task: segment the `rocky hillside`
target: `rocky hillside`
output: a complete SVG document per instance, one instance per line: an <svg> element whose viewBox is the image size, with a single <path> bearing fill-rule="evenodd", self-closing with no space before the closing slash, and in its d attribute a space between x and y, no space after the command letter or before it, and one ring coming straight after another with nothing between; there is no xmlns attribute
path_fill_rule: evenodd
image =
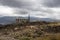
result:
<svg viewBox="0 0 60 40"><path fill-rule="evenodd" d="M45 22L30 22L32 23L19 24L13 24L1 25L0 30L0 40L60 40L60 25L58 25L58 23L53 22L55 23ZM2 28L2 26L3 26L3 27Z"/></svg>

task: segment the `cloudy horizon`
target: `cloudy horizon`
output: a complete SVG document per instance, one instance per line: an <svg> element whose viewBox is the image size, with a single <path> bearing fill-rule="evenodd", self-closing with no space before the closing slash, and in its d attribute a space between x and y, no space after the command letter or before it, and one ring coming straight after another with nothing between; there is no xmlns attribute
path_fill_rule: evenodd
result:
<svg viewBox="0 0 60 40"><path fill-rule="evenodd" d="M0 17L3 16L27 16L29 13L32 17L33 16L41 18L47 18L60 20L60 0L0 0Z"/></svg>

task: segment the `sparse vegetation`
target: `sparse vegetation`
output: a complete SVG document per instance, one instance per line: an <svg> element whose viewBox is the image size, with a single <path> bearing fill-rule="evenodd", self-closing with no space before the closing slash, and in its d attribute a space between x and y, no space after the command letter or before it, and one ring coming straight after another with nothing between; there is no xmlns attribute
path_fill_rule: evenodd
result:
<svg viewBox="0 0 60 40"><path fill-rule="evenodd" d="M44 22L40 21L42 22L36 22L24 23L20 24L22 23L16 24L18 23L14 24L2 25L4 27L0 27L0 40L3 40L5 38L7 40L10 40L8 39L13 40L60 40L60 24L59 26L60 23L56 22L58 23L54 22ZM4 37L8 37L6 38Z"/></svg>

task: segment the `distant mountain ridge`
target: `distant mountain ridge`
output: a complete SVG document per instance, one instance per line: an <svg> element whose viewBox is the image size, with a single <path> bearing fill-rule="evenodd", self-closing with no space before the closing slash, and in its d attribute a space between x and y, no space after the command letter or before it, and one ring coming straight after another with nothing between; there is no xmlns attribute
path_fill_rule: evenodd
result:
<svg viewBox="0 0 60 40"><path fill-rule="evenodd" d="M0 24L4 24L15 23L16 22L16 18L22 18L25 19L23 18L28 19L28 17L14 17L10 16L12 17L6 16L2 17L0 17ZM55 21L55 20L48 18L40 18L34 17L30 17L30 21Z"/></svg>

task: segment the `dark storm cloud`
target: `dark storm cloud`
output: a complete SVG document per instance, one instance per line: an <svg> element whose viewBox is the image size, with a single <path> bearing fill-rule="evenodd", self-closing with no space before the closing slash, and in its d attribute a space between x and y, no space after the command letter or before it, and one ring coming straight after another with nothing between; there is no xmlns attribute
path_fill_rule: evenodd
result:
<svg viewBox="0 0 60 40"><path fill-rule="evenodd" d="M44 2L42 4L47 7L60 7L60 0L44 0Z"/></svg>
<svg viewBox="0 0 60 40"><path fill-rule="evenodd" d="M10 0L0 0L1 5L3 5L13 7L20 7L20 5L18 1Z"/></svg>
<svg viewBox="0 0 60 40"><path fill-rule="evenodd" d="M0 0L0 5L6 6L14 8L19 8L14 10L16 12L13 14L20 14L18 15L22 14L26 14L30 11L23 10L24 9L30 10L34 9L33 5L34 7L33 3L34 4L33 2L29 0L30 1L26 0ZM18 10L21 9L22 9L22 10Z"/></svg>
<svg viewBox="0 0 60 40"><path fill-rule="evenodd" d="M2 6L2 7L0 7L0 15L7 15L8 16L8 15L11 15L14 14L13 16L16 14L16 15L25 15L27 14L30 13L31 15L35 15L35 16L43 16L43 19L44 17L49 17L50 18L51 17L51 18L58 18L59 17L60 18L59 16L60 11L58 11L59 10L53 7L60 7L60 0L0 0L0 6ZM6 10L3 9L7 9L7 7L10 8L13 10L11 11L8 9L9 12L7 12ZM4 13L3 12L5 12L5 11L7 12L6 14ZM1 8L2 8L2 11L1 11ZM13 12L10 14L10 12ZM53 8L52 10L51 8ZM3 13L1 14L1 12ZM54 11L55 10L55 11ZM56 11L56 12L55 12Z"/></svg>
<svg viewBox="0 0 60 40"><path fill-rule="evenodd" d="M20 8L23 7L27 7L28 9L28 6L32 6L31 3L27 2L26 2L23 0L17 1L19 0L0 0L0 4L3 5L12 7L16 7Z"/></svg>

